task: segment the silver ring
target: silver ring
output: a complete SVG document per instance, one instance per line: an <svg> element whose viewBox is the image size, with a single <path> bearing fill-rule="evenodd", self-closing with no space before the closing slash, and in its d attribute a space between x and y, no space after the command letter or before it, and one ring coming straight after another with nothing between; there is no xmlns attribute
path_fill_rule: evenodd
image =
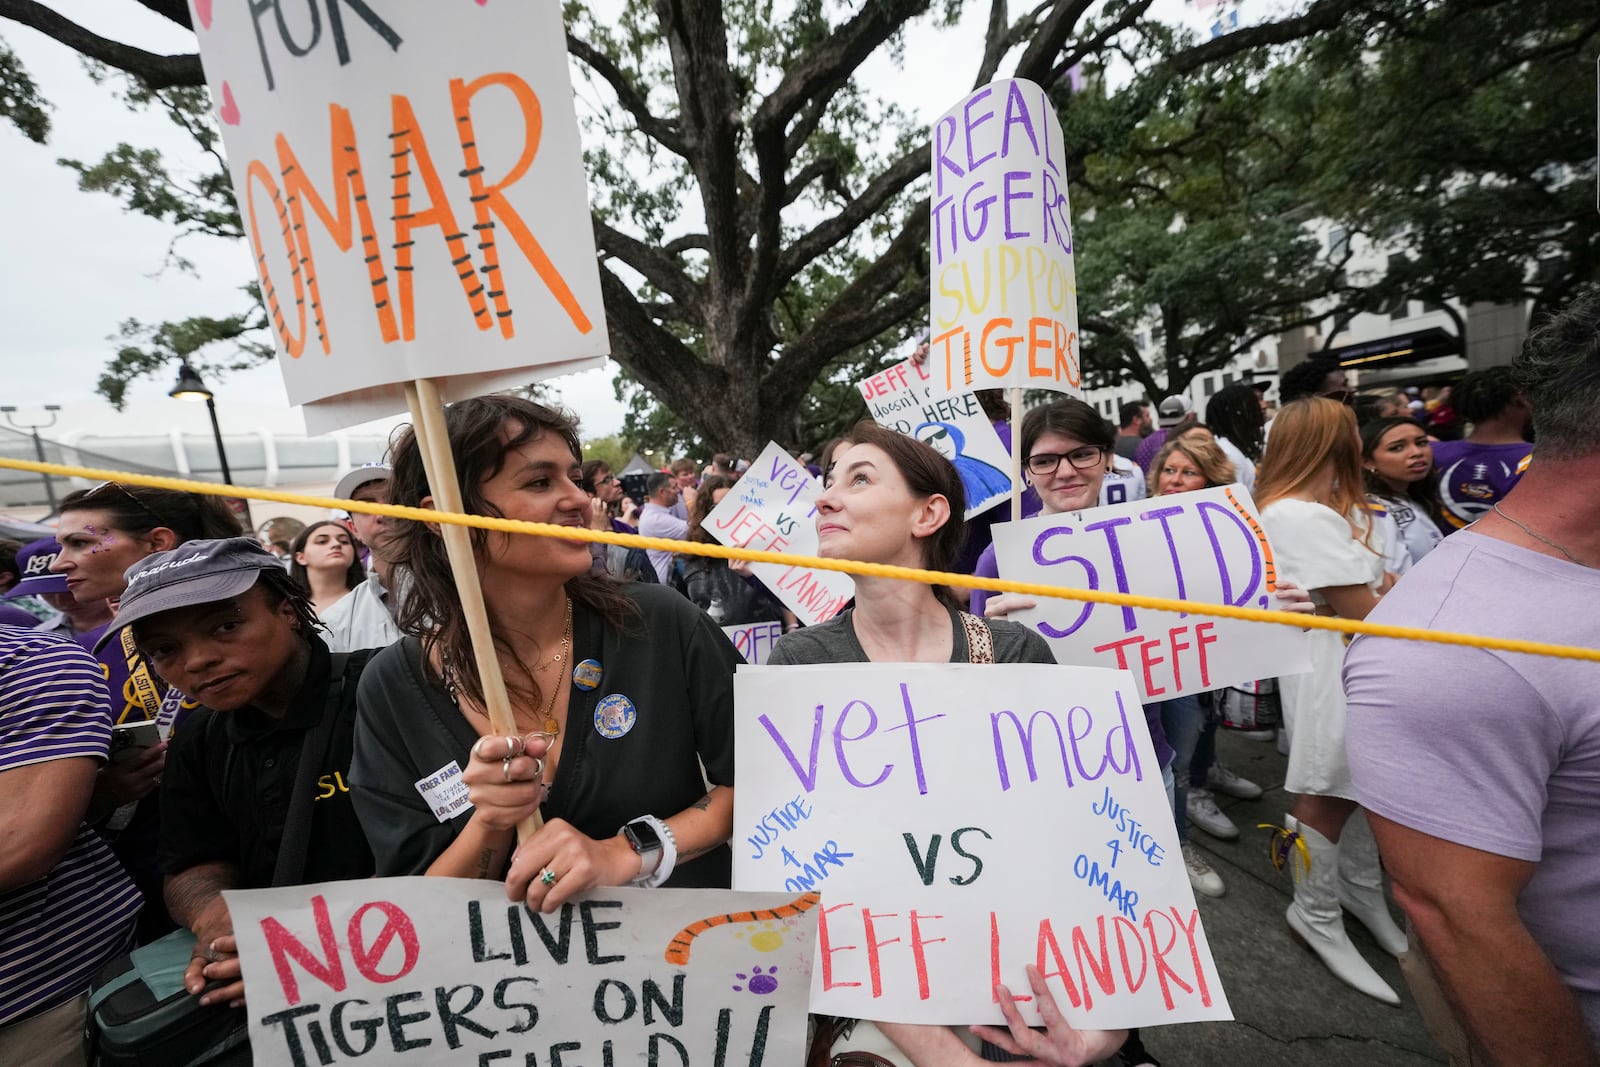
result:
<svg viewBox="0 0 1600 1067"><path fill-rule="evenodd" d="M512 782L511 771L511 765L513 757L507 756L502 763L502 768L503 778L506 783Z"/></svg>
<svg viewBox="0 0 1600 1067"><path fill-rule="evenodd" d="M556 872L546 867L542 873L540 879L541 884L547 887L554 886L559 878Z"/></svg>
<svg viewBox="0 0 1600 1067"><path fill-rule="evenodd" d="M539 778L545 768L545 761L543 757L533 757L535 765L534 773L534 777Z"/></svg>

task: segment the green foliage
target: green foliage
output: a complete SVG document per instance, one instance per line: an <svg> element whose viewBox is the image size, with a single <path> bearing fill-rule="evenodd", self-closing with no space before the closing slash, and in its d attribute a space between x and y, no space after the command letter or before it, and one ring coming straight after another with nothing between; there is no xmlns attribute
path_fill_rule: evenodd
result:
<svg viewBox="0 0 1600 1067"><path fill-rule="evenodd" d="M1600 280L1600 219L1595 206L1595 58L1600 22L1593 4L1579 0L1521 0L1517 4L1431 5L1409 22L1406 31L1362 63L1349 62L1349 50L1359 44L1343 32L1313 43L1295 74L1295 90L1314 102L1313 196L1321 213L1345 223L1351 232L1403 246L1407 256L1374 282L1366 306L1379 308L1397 299L1509 302L1532 299L1535 315L1564 303L1580 285Z"/></svg>
<svg viewBox="0 0 1600 1067"><path fill-rule="evenodd" d="M0 118L11 122L30 140L40 144L44 144L50 131L49 104L40 95L36 84L4 39L0 37Z"/></svg>
<svg viewBox="0 0 1600 1067"><path fill-rule="evenodd" d="M584 458L604 461L613 472L620 471L627 463L635 451L622 436L616 434L587 439L582 442Z"/></svg>

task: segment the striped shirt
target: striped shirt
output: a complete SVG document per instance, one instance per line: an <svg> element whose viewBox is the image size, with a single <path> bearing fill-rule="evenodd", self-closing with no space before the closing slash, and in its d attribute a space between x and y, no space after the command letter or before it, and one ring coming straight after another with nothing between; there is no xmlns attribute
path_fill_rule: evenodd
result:
<svg viewBox="0 0 1600 1067"><path fill-rule="evenodd" d="M75 840L45 878L0 893L0 1026L54 1008L85 992L98 968L128 948L142 898L102 839L86 825L80 825ZM0 775L54 760L87 757L104 762L110 741L110 715L103 675L96 660L68 637L0 625ZM0 820L14 814L0 811Z"/></svg>

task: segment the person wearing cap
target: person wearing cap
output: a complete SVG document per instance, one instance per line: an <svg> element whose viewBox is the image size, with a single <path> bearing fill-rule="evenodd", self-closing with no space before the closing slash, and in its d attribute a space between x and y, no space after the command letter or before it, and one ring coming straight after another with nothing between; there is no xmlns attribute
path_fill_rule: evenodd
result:
<svg viewBox="0 0 1600 1067"><path fill-rule="evenodd" d="M340 670L320 637L312 605L273 556L250 537L193 541L141 561L127 571L127 588L101 645L116 640L125 629L160 677L202 704L170 746L162 789L159 861L172 918L196 934L195 955L185 975L185 987L206 1005L238 1004L244 995L231 921L221 893L227 889L271 886L293 796L313 790L309 841L299 883L368 877L374 863L349 797L348 780L354 726L356 680L366 656L340 657ZM312 766L301 767L308 737L329 714L335 716Z"/></svg>
<svg viewBox="0 0 1600 1067"><path fill-rule="evenodd" d="M1143 438L1135 452L1134 459L1144 471L1148 473L1156 455L1161 449L1169 435L1195 419L1192 400L1185 394L1174 394L1163 399L1158 406L1158 428Z"/></svg>
<svg viewBox="0 0 1600 1067"><path fill-rule="evenodd" d="M331 651L338 652L387 647L402 636L396 621L396 602L389 584L392 580L390 563L385 554L390 540L390 521L387 517L363 512L349 512L349 518L357 536L369 549L367 578L321 614L321 621L326 630L326 641ZM387 503L390 473L389 464L375 463L354 469L341 478L334 490L335 497L369 503Z"/></svg>
<svg viewBox="0 0 1600 1067"><path fill-rule="evenodd" d="M49 571L61 549L53 536L25 544L17 554L17 566L22 578L6 595L7 599L19 596L36 596L60 614L56 620L39 623L37 628L71 637L87 648L91 648L112 615L109 603L102 599L80 602L69 592L66 577Z"/></svg>
<svg viewBox="0 0 1600 1067"><path fill-rule="evenodd" d="M21 542L7 538L0 538L0 601L11 601L13 597L18 598L16 602L0 602L0 625L9 625L29 629L35 628L54 614L43 602L14 591L21 578L17 556L24 546Z"/></svg>

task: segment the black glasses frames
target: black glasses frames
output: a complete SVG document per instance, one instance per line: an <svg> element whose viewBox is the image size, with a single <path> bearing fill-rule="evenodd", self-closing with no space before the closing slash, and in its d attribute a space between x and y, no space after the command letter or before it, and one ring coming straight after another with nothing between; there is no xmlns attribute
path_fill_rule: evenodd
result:
<svg viewBox="0 0 1600 1067"><path fill-rule="evenodd" d="M1027 457L1026 466L1030 473L1039 476L1047 476L1056 472L1064 459L1076 470L1090 470L1103 462L1106 450L1095 446L1085 446L1066 453L1034 453Z"/></svg>

